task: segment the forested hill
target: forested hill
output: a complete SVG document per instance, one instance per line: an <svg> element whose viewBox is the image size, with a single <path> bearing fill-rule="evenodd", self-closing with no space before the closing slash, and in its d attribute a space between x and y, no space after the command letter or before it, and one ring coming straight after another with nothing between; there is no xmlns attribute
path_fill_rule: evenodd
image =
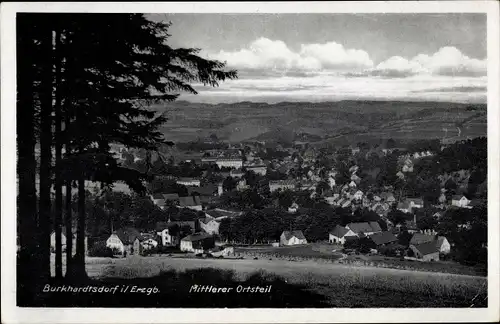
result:
<svg viewBox="0 0 500 324"><path fill-rule="evenodd" d="M278 139L285 140L297 140L298 135L319 143L356 143L361 141L368 142L372 139L388 138L399 139L444 139L450 141L486 136L486 122L487 108L485 104L468 104L436 102L367 101L312 102L283 102L274 104L247 102L212 104L177 101L153 105L152 109L167 113L169 121L161 128L169 140L181 142L207 138L214 133L219 139L234 142L249 140L269 141Z"/></svg>

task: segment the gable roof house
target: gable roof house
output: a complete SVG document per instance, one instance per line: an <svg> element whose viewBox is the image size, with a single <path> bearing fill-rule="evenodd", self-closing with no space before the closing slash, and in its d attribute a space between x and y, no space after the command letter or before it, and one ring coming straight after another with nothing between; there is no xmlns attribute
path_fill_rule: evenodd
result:
<svg viewBox="0 0 500 324"><path fill-rule="evenodd" d="M283 231L283 232L280 237L280 245L284 246L291 245L307 244L307 240L301 230L296 230L294 231Z"/></svg>
<svg viewBox="0 0 500 324"><path fill-rule="evenodd" d="M129 227L119 229L110 235L106 242L106 246L112 249L119 251L122 256L139 255L142 251L140 242L142 242L143 238L138 230L134 228Z"/></svg>
<svg viewBox="0 0 500 324"><path fill-rule="evenodd" d="M209 217L204 218L198 219L199 223L201 229L208 234L214 235L215 234L219 234L219 232L220 222L219 222L213 218Z"/></svg>
<svg viewBox="0 0 500 324"><path fill-rule="evenodd" d="M449 242L446 237L442 236L432 235L424 233L414 233L410 241L410 245L418 245L426 243L432 243L437 248L440 253L446 254L450 253L451 249L451 246Z"/></svg>
<svg viewBox="0 0 500 324"><path fill-rule="evenodd" d="M185 197L179 197L179 207L182 208L187 208L198 211L201 211L202 209L201 201L199 196L189 196Z"/></svg>
<svg viewBox="0 0 500 324"><path fill-rule="evenodd" d="M348 229L355 233L355 234L359 236L361 234L368 236L378 232L382 231L379 224L376 222L360 222L356 223L350 223L346 225L346 229Z"/></svg>
<svg viewBox="0 0 500 324"><path fill-rule="evenodd" d="M417 244L419 245L410 244L410 248L414 254L417 259L424 261L439 261L439 250L434 242L426 242L428 243Z"/></svg>
<svg viewBox="0 0 500 324"><path fill-rule="evenodd" d="M453 195L451 200L451 204L454 206L461 208L468 208L471 201L472 200L466 199L468 198L463 195Z"/></svg>
<svg viewBox="0 0 500 324"><path fill-rule="evenodd" d="M179 202L179 197L178 193L167 193L169 194L164 193L163 195L162 193L163 198L167 204L167 202L173 202L171 203L178 204Z"/></svg>
<svg viewBox="0 0 500 324"><path fill-rule="evenodd" d="M348 236L357 236L353 231L344 227L337 225L336 225L334 229L332 229L329 233L329 243L338 243L344 245Z"/></svg>
<svg viewBox="0 0 500 324"><path fill-rule="evenodd" d="M390 232L387 231L383 232L378 232L373 234L369 236L370 240L372 240L377 247L378 248L382 246L385 246L389 244L395 243L399 240Z"/></svg>
<svg viewBox="0 0 500 324"><path fill-rule="evenodd" d="M180 241L180 250L183 251L190 252L198 254L199 253L203 253L210 249L215 247L215 241L213 236L205 233L198 233L196 234L192 234L185 237Z"/></svg>

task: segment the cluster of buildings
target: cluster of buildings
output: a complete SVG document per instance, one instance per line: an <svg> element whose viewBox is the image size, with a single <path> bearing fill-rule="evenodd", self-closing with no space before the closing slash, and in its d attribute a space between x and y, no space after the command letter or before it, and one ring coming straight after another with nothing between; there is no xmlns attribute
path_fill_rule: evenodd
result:
<svg viewBox="0 0 500 324"><path fill-rule="evenodd" d="M450 253L451 246L446 237L436 235L436 232L429 230L414 233L409 243L409 246L401 246L398 242L398 238L390 231L382 231L380 225L376 222L361 222L359 223L350 223L343 227L338 225L330 231L328 241L334 244L344 245L350 241L355 241L361 238L366 238L372 242L376 249L384 248L392 248L407 259L411 259L421 261L439 261L440 255Z"/></svg>

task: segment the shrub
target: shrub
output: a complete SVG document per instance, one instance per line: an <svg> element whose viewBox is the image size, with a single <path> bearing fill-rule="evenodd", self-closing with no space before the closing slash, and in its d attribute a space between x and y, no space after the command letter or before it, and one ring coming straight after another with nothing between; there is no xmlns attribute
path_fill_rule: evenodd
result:
<svg viewBox="0 0 500 324"><path fill-rule="evenodd" d="M112 249L108 247L107 247L105 242L96 242L89 250L89 256L100 257L112 257L116 254L119 254L119 251L116 249Z"/></svg>

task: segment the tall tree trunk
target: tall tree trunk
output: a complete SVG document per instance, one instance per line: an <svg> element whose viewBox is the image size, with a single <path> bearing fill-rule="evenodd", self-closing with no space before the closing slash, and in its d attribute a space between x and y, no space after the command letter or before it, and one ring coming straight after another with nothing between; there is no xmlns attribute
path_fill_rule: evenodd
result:
<svg viewBox="0 0 500 324"><path fill-rule="evenodd" d="M74 278L79 279L85 279L87 276L85 266L85 219L86 215L85 204L85 182L84 178L82 174L78 180L78 213L77 234L76 249L76 253L72 267ZM83 169L81 172L83 173Z"/></svg>
<svg viewBox="0 0 500 324"><path fill-rule="evenodd" d="M65 209L66 213L65 217L66 241L66 274L70 276L72 272L73 256L73 238L74 236L72 214L73 199L72 190L72 179L70 176L70 172L66 172L65 186L66 188L66 196ZM69 133L71 126L71 116L70 107L72 98L71 93L71 86L70 84L73 79L71 75L71 57L65 55L64 80L62 84L64 91L63 90L64 98L64 117L65 149L65 155L67 156L72 152L71 137ZM70 32L65 32L64 53L68 53L71 43Z"/></svg>
<svg viewBox="0 0 500 324"><path fill-rule="evenodd" d="M52 152L52 110L53 106L52 85L53 85L52 72L53 67L52 62L52 32L48 25L48 21L41 26L43 35L41 38L42 53L42 69L41 92L40 96L41 100L40 127L40 195L39 200L40 252L42 259L41 277L50 278L50 237L51 233L50 226L51 202L51 192L52 178L51 174Z"/></svg>
<svg viewBox="0 0 500 324"><path fill-rule="evenodd" d="M37 253L37 212L36 181L35 138L35 116L33 74L34 76L33 56L29 54L35 51L34 41L31 37L32 25L26 14L18 13L16 21L17 41L17 126L17 147L18 153L17 166L18 188L18 243L19 247L17 279L18 289L18 305L28 305L33 303L35 295L29 291L36 291L36 276L40 268L40 260Z"/></svg>
<svg viewBox="0 0 500 324"><path fill-rule="evenodd" d="M60 170L61 164L62 145L61 124L61 57L60 52L61 48L60 35L60 31L56 27L55 36L55 217L54 222L56 250L55 251L55 274L56 278L63 278L62 263L62 231L61 227L62 223L62 209L63 205L62 196L62 187L63 183ZM65 240L71 240L71 236Z"/></svg>

